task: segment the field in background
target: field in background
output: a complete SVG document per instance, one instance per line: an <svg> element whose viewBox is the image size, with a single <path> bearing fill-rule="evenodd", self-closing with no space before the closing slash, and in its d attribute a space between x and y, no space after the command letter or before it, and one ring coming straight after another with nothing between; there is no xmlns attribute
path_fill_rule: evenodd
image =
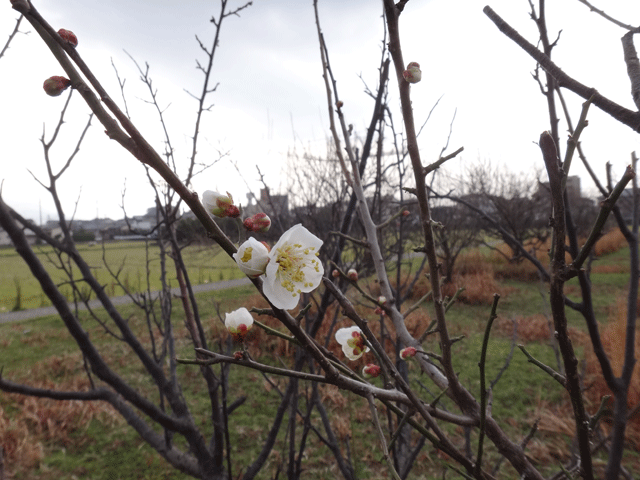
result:
<svg viewBox="0 0 640 480"><path fill-rule="evenodd" d="M135 242L113 242L102 245L86 243L78 245L78 249L91 267L100 283L104 285L109 296L118 296L126 294L123 287L132 292L146 291L149 281L151 291L161 290L159 250L155 243ZM0 312L49 306L50 302L42 292L38 283L31 275L28 268L20 256L11 248L0 249ZM193 284L201 284L244 277L233 261L218 246L190 246L183 250L183 256ZM59 267L60 261L49 246L33 246L34 250L43 261L48 272L56 282L65 282L69 280ZM172 287L178 287L174 268L169 264L167 273ZM73 292L69 286L63 286L61 290L71 301ZM74 275L79 276L78 269L73 269ZM117 281L109 271L118 276ZM147 279L147 264L149 268L149 275Z"/></svg>
<svg viewBox="0 0 640 480"><path fill-rule="evenodd" d="M467 287L448 315L452 336L465 335L455 346L456 369L464 384L476 395L479 390L478 361L481 341L494 291L501 294L497 319L490 339L487 378L493 380L512 354L512 361L494 390L492 412L502 427L518 442L539 418L539 429L526 451L546 475L558 471L560 463L568 458L574 429L570 404L560 386L529 362L514 345L514 339L538 359L557 369L555 357L549 345L551 333L546 284L541 283L526 264L512 264L492 252L469 252L462 257L450 294L460 286ZM0 394L0 444L6 449L6 469L15 479L56 480L60 478L123 479L188 479L170 467L127 426L109 407L101 403L60 402ZM59 319L50 317L0 326L0 366L6 379L62 389L88 389L82 358ZM229 402L244 394L248 399L230 418L235 477L256 456L279 401L285 381L276 377L270 385L260 373L232 366ZM319 387L344 451L347 440L359 478L377 479L387 478L366 401L330 386ZM594 300L606 350L615 357L616 348L624 339L624 298L628 280L628 251L620 240L612 236L603 238L602 256L593 263ZM249 287L198 295L205 332L212 343L229 345L226 331L216 313L216 301L222 313L243 306L265 307L266 303ZM84 313L84 325L107 361L117 366L118 372L154 398L155 389L142 376L140 367L125 346L115 341ZM606 389L588 342L583 320L573 313L569 317L571 337L584 364L588 412L594 413ZM252 356L268 364L291 364L295 347L254 327L247 345ZM178 373L185 395L206 434L210 434L204 383L195 367L181 365ZM320 441L310 435L303 465L306 478L331 479L339 477L334 461ZM410 478L441 478L444 457L428 444L420 453ZM640 422L637 417L630 423L627 439L630 450L625 455L624 465L636 474L640 473ZM407 317L407 326L412 333L420 335L431 321L431 304L426 304ZM289 453L276 446L259 478L274 478ZM174 316L180 358L194 357L180 314ZM141 338L149 338L142 316L130 305L122 311ZM430 399L420 385L425 382L413 364L408 364L411 385ZM376 333L380 328L379 317L368 307L357 306ZM637 368L629 404L640 401L640 375ZM423 280L415 287L407 306L427 292L428 286ZM504 462L498 478L517 478L513 469ZM493 465L498 455L485 441L487 465ZM357 371L375 358L370 353L351 365ZM438 352L437 338L427 337L424 350ZM603 452L594 462L600 476L607 457ZM335 311L331 309L319 337L327 334ZM578 291L574 281L566 285L569 297ZM340 346L331 341L328 348L341 357ZM260 319L274 328L283 329L275 320ZM375 293L376 282L360 280ZM343 318L335 328L351 325ZM446 398L441 402L453 409ZM381 379L372 380L381 387Z"/></svg>

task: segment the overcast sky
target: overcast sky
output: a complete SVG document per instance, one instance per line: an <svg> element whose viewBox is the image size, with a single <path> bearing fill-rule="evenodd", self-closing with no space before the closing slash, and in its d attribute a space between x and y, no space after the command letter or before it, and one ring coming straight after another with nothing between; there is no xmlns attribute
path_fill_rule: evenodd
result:
<svg viewBox="0 0 640 480"><path fill-rule="evenodd" d="M258 190L256 165L260 166L274 192L285 187L285 153L296 144L324 149L329 125L311 0L255 0L253 6L223 23L219 53L214 63L213 82L220 85L209 99L214 106L201 127L200 161L214 160L221 150L229 155L195 180L196 190L214 189L230 191L238 201L246 200L247 186ZM425 163L435 159L446 138L450 122L457 108L450 150L465 146L464 155L446 166L453 175L480 158L526 172L542 168L541 154L534 143L549 126L545 104L531 75L536 63L501 33L482 12L485 3L474 0L410 0L400 20L405 61L420 62L424 80L411 88L416 120L421 124L438 98L442 98L419 143ZM190 153L196 103L185 91L200 92L202 77L194 63L205 60L194 36L210 47L214 32L210 19L219 7L217 1L33 0L36 7L55 29L66 28L78 35L80 53L119 105L123 105L111 60L126 81L125 92L132 119L160 153L164 149L155 111L145 102L149 97L127 52L141 64L148 62L161 107L165 112L177 160L186 163ZM41 90L44 79L64 73L27 22L22 23L21 32L0 62L0 106L1 175L5 201L33 220L54 218L52 201L26 170L44 180L46 174L40 140L44 125L48 136L53 130L67 94L51 99ZM320 16L348 122L363 133L373 105L363 90L362 78L375 89L383 31L381 2L372 0L319 0ZM80 197L76 218L87 219L99 217L122 218L121 195L126 182L126 207L129 215L141 214L154 203L141 166L130 155L105 135L95 119L79 154L58 185L69 214ZM553 58L566 72L624 106L634 110L620 40L625 31L605 21L576 0L547 1L550 38L563 31ZM612 162L619 177L629 160L631 151L638 150L638 135L592 107L583 145L594 169L603 175L606 161ZM54 165L62 166L87 120L89 109L75 93L60 140L51 152ZM493 9L534 44L538 36L526 0L486 0ZM640 25L640 2L601 1L599 6L628 24ZM18 15L6 2L0 18L1 46L13 28ZM579 116L582 100L567 92L574 123ZM594 191L581 166L574 161L572 173L583 176L583 190ZM397 108L396 79L391 80L391 105ZM243 178L234 169L232 161L240 167Z"/></svg>

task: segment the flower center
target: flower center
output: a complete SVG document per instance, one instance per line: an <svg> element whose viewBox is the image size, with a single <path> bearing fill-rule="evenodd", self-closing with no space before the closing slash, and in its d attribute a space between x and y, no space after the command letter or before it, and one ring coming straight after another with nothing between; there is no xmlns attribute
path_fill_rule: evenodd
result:
<svg viewBox="0 0 640 480"><path fill-rule="evenodd" d="M303 248L301 244L290 244L288 243L277 249L277 253L276 262L279 264L277 274L283 287L294 295L302 293L298 285L305 287L313 287L312 283L306 281L305 273L303 269L309 264L314 268L316 272L319 272L319 261L313 257L319 255L316 253L312 253L316 247Z"/></svg>
<svg viewBox="0 0 640 480"><path fill-rule="evenodd" d="M364 351L365 345L364 339L362 335L358 332L353 331L352 338L347 340L347 345L353 349L353 354L357 356Z"/></svg>

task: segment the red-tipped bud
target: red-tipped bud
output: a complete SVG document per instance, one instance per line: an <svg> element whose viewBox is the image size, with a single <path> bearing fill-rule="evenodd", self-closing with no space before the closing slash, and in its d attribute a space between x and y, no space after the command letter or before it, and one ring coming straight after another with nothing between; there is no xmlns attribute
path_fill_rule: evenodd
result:
<svg viewBox="0 0 640 480"><path fill-rule="evenodd" d="M381 307L377 307L374 311L375 314L384 315L385 313L385 312Z"/></svg>
<svg viewBox="0 0 640 480"><path fill-rule="evenodd" d="M402 216L404 216L405 217L410 215L410 211L408 210L403 210L402 212Z"/></svg>
<svg viewBox="0 0 640 480"><path fill-rule="evenodd" d="M403 72L403 76L406 81L410 83L418 83L421 79L421 74L420 65L416 62L412 62L408 64L407 69Z"/></svg>
<svg viewBox="0 0 640 480"><path fill-rule="evenodd" d="M400 358L405 359L413 357L416 355L417 351L415 347L406 347L400 351Z"/></svg>
<svg viewBox="0 0 640 480"><path fill-rule="evenodd" d="M43 88L49 96L58 96L71 85L71 81L65 77L59 76L52 76L46 80L43 84Z"/></svg>
<svg viewBox="0 0 640 480"><path fill-rule="evenodd" d="M240 360L244 359L244 352L242 351L238 351L234 352L233 356L235 360Z"/></svg>
<svg viewBox="0 0 640 480"><path fill-rule="evenodd" d="M243 222L243 224L247 230L254 232L258 232L263 233L267 232L270 228L271 222L270 218L264 213L258 213L250 217L246 218Z"/></svg>
<svg viewBox="0 0 640 480"><path fill-rule="evenodd" d="M354 269L349 269L347 273L348 278L353 281L358 281L358 272Z"/></svg>
<svg viewBox="0 0 640 480"><path fill-rule="evenodd" d="M75 34L69 30L64 29L60 29L57 33L62 39L68 43L73 47L76 47L78 44L78 40Z"/></svg>
<svg viewBox="0 0 640 480"><path fill-rule="evenodd" d="M374 364L367 364L363 369L362 373L365 378L374 378L379 376L381 370L379 366Z"/></svg>
<svg viewBox="0 0 640 480"><path fill-rule="evenodd" d="M337 278L340 276L340 272L336 269L335 268L332 272L332 277Z"/></svg>

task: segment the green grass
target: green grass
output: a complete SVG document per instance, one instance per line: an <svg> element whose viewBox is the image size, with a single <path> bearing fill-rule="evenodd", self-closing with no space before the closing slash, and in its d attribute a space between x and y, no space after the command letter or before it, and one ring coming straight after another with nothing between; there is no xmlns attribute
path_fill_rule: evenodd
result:
<svg viewBox="0 0 640 480"><path fill-rule="evenodd" d="M148 246L143 242L116 242L103 245L95 244L80 244L78 248L100 283L105 286L107 293L111 296L125 295L123 287L132 292L146 291L148 283L152 291L161 289L159 251L159 247L151 242ZM19 302L20 309L36 308L50 305L48 298L43 294L37 281L33 278L21 257L12 249L0 249L0 311L12 311ZM233 259L229 258L219 247L208 247L192 246L183 250L183 256L193 284L200 284L232 279L242 278L243 274L238 270ZM43 261L44 266L55 281L60 283L68 281L65 273L59 268L60 262L50 247L33 246L34 250ZM166 270L171 286L177 286L175 270L170 262ZM71 301L72 295L71 287L62 285L61 290ZM80 274L75 266L72 271L77 279ZM147 265L149 269L149 276L147 280ZM109 268L104 264L103 255ZM117 279L110 273L110 269Z"/></svg>
<svg viewBox="0 0 640 480"><path fill-rule="evenodd" d="M190 478L174 470L121 420L98 416L85 425L79 420L65 438L40 436L45 455L35 468L15 472L15 479L56 480L61 478L122 479L183 479ZM46 317L22 322L0 325L0 364L6 379L28 382L49 380L63 382L73 377L83 378L82 358L59 317ZM516 348L509 366L494 389L492 411L499 423L516 442L525 436L535 419L539 403L561 404L567 398L558 384L538 368L527 362L526 357ZM267 388L261 373L232 366L229 402L244 394L248 400L229 418L235 476L256 458L280 400L277 391ZM350 436L351 454L360 477L374 479L386 478L386 472L365 401L351 393L334 396L329 388L322 388L331 418L344 420ZM480 394L478 361L482 338L490 307L457 303L449 312L448 319L452 335L466 335L454 348L455 367L463 384L475 395ZM157 392L128 348L105 333L86 313L81 313L83 325L105 358L135 387L157 402ZM498 308L499 316L504 319L537 314L544 311L548 287L537 283L509 280L500 283L504 290ZM252 286L197 295L206 336L212 344L216 343L222 328L216 312L217 303L222 313L243 306L251 307L249 297L255 292ZM179 365L178 376L194 417L205 435L211 434L206 387L196 367ZM304 478L336 479L334 461L325 447L311 434L304 463ZM599 313L604 315L627 286L619 273L599 273L594 279L594 301ZM488 381L492 381L505 363L511 349L511 335L494 327L489 344L486 372ZM411 478L432 478L442 468L432 447L426 446L418 458ZM178 357L193 358L193 352L183 325L183 316L176 307L172 320L176 333ZM258 479L274 478L279 460L287 457L284 439L287 417L274 451ZM124 306L120 311L141 338L148 338L143 317L133 306ZM548 365L555 365L554 352L543 342L525 342L531 354ZM252 345L261 351L260 361L279 366L292 361L267 345ZM428 400L433 397L423 390L422 383L437 393L413 363L408 364L411 385ZM15 396L0 395L0 410L10 417L20 417L23 408ZM567 451L570 437L541 431L535 438ZM125 249L128 267L145 258L136 244ZM194 265L202 266L210 254L207 250L190 252ZM490 442L485 442L487 463L491 464L499 457ZM571 325L583 329L584 320L567 309ZM425 349L440 352L434 336L425 342ZM502 469L502 478L515 478L515 472L506 464ZM542 468L546 474L558 469L560 459ZM458 428L446 424L445 430L457 438L462 435ZM637 464L638 454L629 451L627 462ZM442 403L455 412L452 402L445 398ZM314 415L311 421L322 430L318 417ZM472 449L476 448L477 436L472 435ZM598 261L608 265L608 256ZM382 387L382 379L375 379L375 383ZM285 381L276 379L282 388ZM429 312L431 304L423 306ZM35 437L35 427L29 423Z"/></svg>

